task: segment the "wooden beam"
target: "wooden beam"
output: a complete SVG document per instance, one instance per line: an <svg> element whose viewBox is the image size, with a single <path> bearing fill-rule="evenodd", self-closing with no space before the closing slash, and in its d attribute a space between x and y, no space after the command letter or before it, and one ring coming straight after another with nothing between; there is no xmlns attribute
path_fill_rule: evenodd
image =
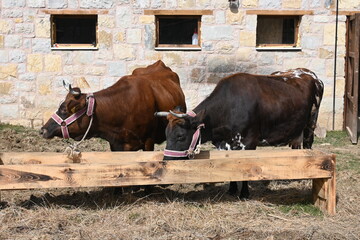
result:
<svg viewBox="0 0 360 240"><path fill-rule="evenodd" d="M44 12L45 14L60 15L91 15L104 14L108 14L109 12L109 10L105 10L101 9L97 10L90 10L80 9L75 10L69 9L44 9L40 11Z"/></svg>
<svg viewBox="0 0 360 240"><path fill-rule="evenodd" d="M259 159L263 158L280 157L297 157L301 158L311 157L315 158L318 156L329 155L321 151L315 150L293 150L289 149L287 150L273 149L271 150L258 150L236 151L201 151L201 153L195 156L195 159L204 159L237 158L241 159L250 157ZM137 152L82 152L80 158L75 161L75 163L110 163L129 162L133 161L137 162L160 161L163 159L163 151L157 151L152 152L148 151L139 151ZM62 153L46 152L0 152L0 165L29 164L54 164L73 163L74 161L68 158L66 154Z"/></svg>
<svg viewBox="0 0 360 240"><path fill-rule="evenodd" d="M260 159L252 157L242 158L185 160L169 161L130 162L108 163L93 163L44 165L40 164L20 165L0 165L0 189L12 189L35 188L111 186L145 185L162 184L197 183L210 182L239 181L250 180L248 181L265 180L296 179L331 178L335 167L331 156L327 155L315 158L301 157L269 157Z"/></svg>
<svg viewBox="0 0 360 240"><path fill-rule="evenodd" d="M298 15L313 15L313 11L311 10L246 10L246 14L249 15L280 15L284 16L287 15L291 16Z"/></svg>
<svg viewBox="0 0 360 240"><path fill-rule="evenodd" d="M213 10L144 10L144 15L193 15L191 16L200 15L211 15L213 14Z"/></svg>
<svg viewBox="0 0 360 240"><path fill-rule="evenodd" d="M313 150L252 150L247 151L206 151L196 156L201 159L188 160L162 161L163 152L83 152L77 163L73 163L63 153L31 153L27 152L11 153L0 153L0 190L39 188L88 187L124 186L168 184L197 183L240 181L275 180L300 179L313 179L313 194L314 204L330 214L335 214L336 194L335 155Z"/></svg>

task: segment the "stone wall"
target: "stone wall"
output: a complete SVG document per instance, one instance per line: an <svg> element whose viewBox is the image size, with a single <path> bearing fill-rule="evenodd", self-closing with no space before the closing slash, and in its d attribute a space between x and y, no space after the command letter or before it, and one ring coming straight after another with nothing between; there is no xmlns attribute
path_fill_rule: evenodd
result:
<svg viewBox="0 0 360 240"><path fill-rule="evenodd" d="M319 120L319 125L331 130L332 118L335 16L333 0L240 0L240 7L238 11L230 11L227 0L38 0L1 0L0 37L0 121L34 127L40 127L57 108L59 103L65 96L66 92L62 85L63 79L82 88L84 92L96 91L110 86L122 76L131 73L133 69L151 64L160 59L174 71L178 73L186 96L189 109L194 107L211 92L221 77L237 72L244 72L260 74L268 74L274 71L303 67L311 69L325 82L325 92ZM202 51L154 51L155 35L154 16L144 14L144 9L163 10L213 10L213 15L202 15ZM99 49L95 51L51 51L50 26L50 17L49 10L63 10L106 10L106 14L100 12L98 16L98 29ZM259 51L255 50L257 15L247 14L247 10L257 10L313 10L313 15L303 15L300 28L300 43L301 51ZM345 16L339 16L339 25L336 84L336 129L341 129L343 120L345 33ZM339 6L341 10L352 10L360 9L360 1L342 0Z"/></svg>

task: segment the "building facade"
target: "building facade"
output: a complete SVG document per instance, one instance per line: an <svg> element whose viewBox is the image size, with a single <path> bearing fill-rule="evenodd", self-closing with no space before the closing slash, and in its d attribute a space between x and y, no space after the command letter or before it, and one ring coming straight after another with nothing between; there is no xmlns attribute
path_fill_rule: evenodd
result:
<svg viewBox="0 0 360 240"><path fill-rule="evenodd" d="M122 76L130 74L136 67L144 67L160 59L179 75L189 109L194 107L211 92L216 84L222 77L238 72L265 74L299 67L311 69L324 82L325 90L318 122L320 127L330 130L334 123L335 129L343 129L343 101L345 81L344 57L346 50L346 15L353 11L360 10L360 0L340 0L339 5L336 69L336 75L334 78L335 35L336 23L336 0L242 0L238 1L218 0L9 0L0 0L0 122L16 124L37 128L41 126L57 108L67 93L61 83L65 81L81 88L83 92L94 92L110 86ZM194 31L197 35L195 43L190 41Z"/></svg>

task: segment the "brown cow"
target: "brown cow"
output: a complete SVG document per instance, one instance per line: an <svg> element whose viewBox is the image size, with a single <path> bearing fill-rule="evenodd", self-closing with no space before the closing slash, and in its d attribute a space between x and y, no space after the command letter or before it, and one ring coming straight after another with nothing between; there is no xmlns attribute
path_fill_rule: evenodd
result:
<svg viewBox="0 0 360 240"><path fill-rule="evenodd" d="M121 78L112 86L89 95L81 93L80 88L73 88L69 87L69 91L64 102L60 106L56 113L47 122L41 129L40 134L45 138L49 139L56 136L60 137L71 138L78 140L82 139L88 128L90 128L85 138L99 137L108 141L112 151L125 151L144 150L149 151L154 150L154 144L163 142L165 139L165 129L167 124L167 120L154 117L154 113L158 111L168 111L179 105L184 111L186 108L185 99L180 84L178 75L174 72L160 60L155 63L145 68L139 68L134 70L132 74Z"/></svg>

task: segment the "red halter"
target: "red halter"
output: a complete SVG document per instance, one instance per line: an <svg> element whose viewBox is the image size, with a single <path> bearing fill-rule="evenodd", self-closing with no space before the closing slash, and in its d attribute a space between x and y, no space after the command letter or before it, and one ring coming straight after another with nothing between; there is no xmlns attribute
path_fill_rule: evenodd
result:
<svg viewBox="0 0 360 240"><path fill-rule="evenodd" d="M206 127L205 126L202 122L202 124L198 125L197 129L193 135L191 143L188 150L180 151L171 150L165 149L164 152L164 156L173 157L188 157L189 159L193 159L196 153L197 155L200 151L201 139L201 134L200 132L202 127ZM196 113L192 111L186 113L192 117L196 117ZM196 147L196 144L198 141L199 139L199 143Z"/></svg>
<svg viewBox="0 0 360 240"><path fill-rule="evenodd" d="M54 113L51 118L58 124L62 127L61 128L62 134L64 139L69 139L70 137L68 129L68 126L78 119L79 118L86 112L87 116L92 116L93 114L95 101L93 93L89 93L91 94L87 94L86 99L87 103L88 103L87 107L85 107L77 112L73 114L64 120L59 116L57 115L59 114Z"/></svg>

